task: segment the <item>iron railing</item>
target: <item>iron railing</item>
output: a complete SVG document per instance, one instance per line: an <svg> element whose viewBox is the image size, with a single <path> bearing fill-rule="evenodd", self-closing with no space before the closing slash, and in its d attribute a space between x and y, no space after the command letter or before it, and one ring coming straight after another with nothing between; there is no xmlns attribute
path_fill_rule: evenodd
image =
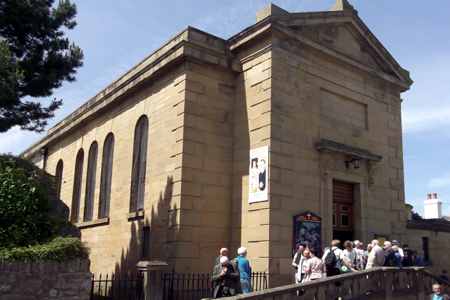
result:
<svg viewBox="0 0 450 300"><path fill-rule="evenodd" d="M92 284L91 289L90 300L144 300L143 279L143 273L138 273L134 279L132 274L131 277L126 276L122 279L121 276L115 277L114 273L109 280L107 273L106 278L102 279L102 275L100 273L99 279L95 279L93 275L92 280Z"/></svg>
<svg viewBox="0 0 450 300"><path fill-rule="evenodd" d="M206 298L212 298L215 284L210 281L210 274L182 274L176 273L172 268L172 272L164 274L163 300L198 300ZM251 279L253 291L260 291L268 288L268 274L264 272L251 272Z"/></svg>

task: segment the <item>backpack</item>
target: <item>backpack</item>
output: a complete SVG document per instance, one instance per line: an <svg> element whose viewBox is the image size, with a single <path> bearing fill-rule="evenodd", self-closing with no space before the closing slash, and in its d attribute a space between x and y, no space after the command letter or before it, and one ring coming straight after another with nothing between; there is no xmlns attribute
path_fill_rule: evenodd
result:
<svg viewBox="0 0 450 300"><path fill-rule="evenodd" d="M295 263L298 265L300 261L301 257L301 253L299 252L297 252L297 255ZM298 273L298 267L295 268L295 273Z"/></svg>
<svg viewBox="0 0 450 300"><path fill-rule="evenodd" d="M327 268L334 268L337 261L336 257L334 252L337 248L333 250L330 250L325 259L325 264Z"/></svg>

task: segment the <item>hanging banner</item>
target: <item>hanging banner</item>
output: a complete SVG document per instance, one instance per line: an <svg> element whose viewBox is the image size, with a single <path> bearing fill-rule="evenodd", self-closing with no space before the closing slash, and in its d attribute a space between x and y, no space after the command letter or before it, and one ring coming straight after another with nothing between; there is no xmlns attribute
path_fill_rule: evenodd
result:
<svg viewBox="0 0 450 300"><path fill-rule="evenodd" d="M322 251L321 228L321 223L322 219L316 215L310 212L306 212L301 214L294 216L294 226L293 249L293 255L298 249L299 244L304 243L310 250L314 249L318 250L320 257L322 256Z"/></svg>
<svg viewBox="0 0 450 300"><path fill-rule="evenodd" d="M264 201L268 201L268 190L267 186L268 182L267 170L268 162L268 145L254 150L250 150L250 156L249 179L249 203L259 202Z"/></svg>

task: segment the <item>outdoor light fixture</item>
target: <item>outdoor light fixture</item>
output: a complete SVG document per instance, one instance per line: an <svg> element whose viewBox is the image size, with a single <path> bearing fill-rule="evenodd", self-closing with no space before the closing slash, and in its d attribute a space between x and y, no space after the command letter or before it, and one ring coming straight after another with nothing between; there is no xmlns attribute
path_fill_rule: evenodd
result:
<svg viewBox="0 0 450 300"><path fill-rule="evenodd" d="M349 161L345 161L346 165L347 170L352 162L354 167L356 169L358 169L360 167L361 159L360 157L356 156L351 160Z"/></svg>

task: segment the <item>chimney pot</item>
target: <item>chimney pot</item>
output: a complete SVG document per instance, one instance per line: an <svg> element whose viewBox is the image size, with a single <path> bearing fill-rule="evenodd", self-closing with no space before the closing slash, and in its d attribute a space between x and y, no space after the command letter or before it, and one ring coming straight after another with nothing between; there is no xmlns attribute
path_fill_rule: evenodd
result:
<svg viewBox="0 0 450 300"><path fill-rule="evenodd" d="M437 193L433 193L433 199L437 199Z"/></svg>
<svg viewBox="0 0 450 300"><path fill-rule="evenodd" d="M429 200L432 199L431 196L431 194L429 194L427 195Z"/></svg>

